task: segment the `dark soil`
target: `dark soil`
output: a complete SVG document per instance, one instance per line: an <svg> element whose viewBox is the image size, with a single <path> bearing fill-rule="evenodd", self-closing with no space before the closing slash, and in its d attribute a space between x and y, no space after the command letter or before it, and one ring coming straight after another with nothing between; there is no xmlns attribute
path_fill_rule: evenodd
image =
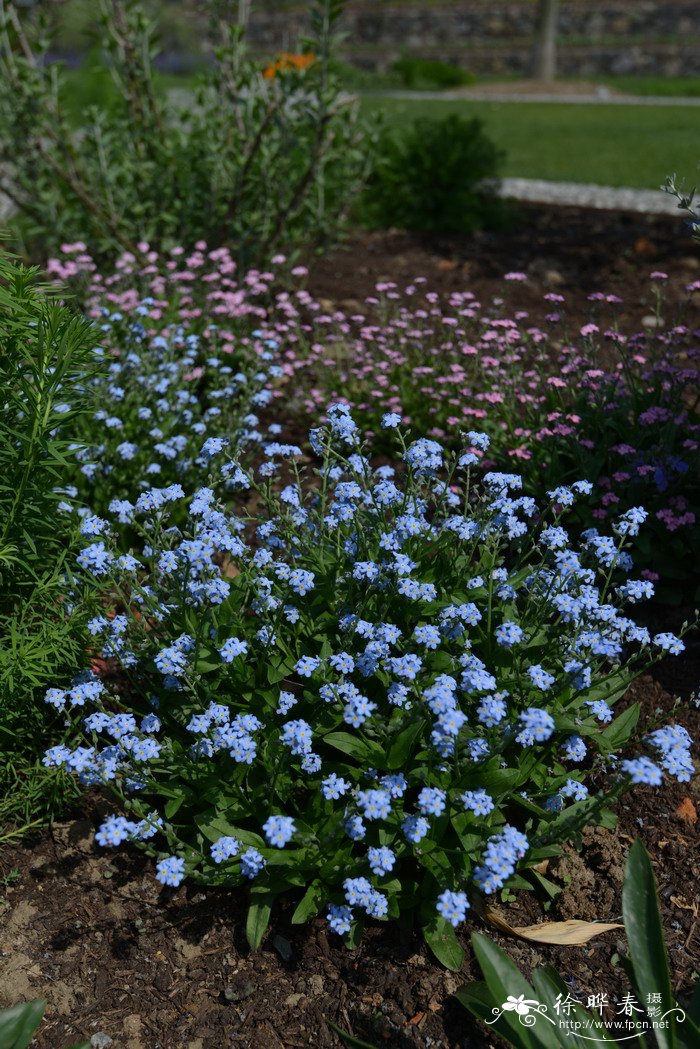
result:
<svg viewBox="0 0 700 1049"><path fill-rule="evenodd" d="M700 247L692 241L683 217L622 213L570 207L549 208L541 205L518 204L508 229L478 232L469 237L415 235L393 231L354 234L338 250L312 264L309 285L312 294L354 312L380 280L394 280L400 288L417 276L427 277L429 287L437 292L472 291L483 304L502 297L509 312L529 309L534 320L553 308L542 300L545 292L558 292L567 298L565 313L573 321L587 322L592 308L586 296L597 291L620 296L625 305L614 310L622 329L638 328L642 318L650 312L654 300L648 274L661 270L670 276L665 290L672 304L686 298L685 285L700 278ZM515 271L528 274L525 283L503 282L504 274Z"/></svg>
<svg viewBox="0 0 700 1049"><path fill-rule="evenodd" d="M337 1049L342 1044L328 1020L376 1045L400 1049L480 1049L501 1044L494 1034L479 1026L451 995L460 985L480 975L467 938L473 930L485 932L503 948L527 976L536 965L555 964L577 999L604 992L612 1003L629 990L618 958L626 952L621 929L603 934L583 947L551 947L508 937L474 917L459 931L467 953L462 972L452 975L436 963L417 935L390 925L370 927L357 951L348 952L320 919L305 927L291 926L292 904L279 907L261 950L252 954L245 945L245 901L242 894L203 892L192 886L160 891L149 859L128 850L104 851L93 845L94 828L105 812L104 802L91 797L76 818L0 851L0 1006L42 996L48 1000L45 1024L35 1044L40 1049L56 1049L101 1032L113 1040L97 1039L95 1044L116 1049L285 1049L300 1046ZM570 318L588 320L590 291L612 292L624 298L623 323L636 327L651 307L648 273L658 268L670 274L671 297L682 298L685 283L700 278L700 254L679 220L573 209L522 206L517 223L508 232L425 239L399 233L359 234L311 269L309 287L315 296L354 310L382 278L402 283L423 275L437 292L472 289L483 302L502 295L516 309L547 312L542 295L553 289L566 294ZM700 966L700 855L697 810L700 805L700 775L690 783L657 790L640 787L622 802L617 830L592 829L550 864L545 876L562 889L553 902L534 891L498 908L515 927L560 918L618 920L621 913L621 887L627 851L637 836L646 844L657 874L676 993L686 995ZM627 701L640 700L645 720L674 707L669 690L685 698L673 716L699 738L700 711L690 698L700 681L699 642L688 639L684 658L667 661L630 690ZM503 274L516 269L528 273L527 283L503 285ZM676 628L662 609L658 629Z"/></svg>

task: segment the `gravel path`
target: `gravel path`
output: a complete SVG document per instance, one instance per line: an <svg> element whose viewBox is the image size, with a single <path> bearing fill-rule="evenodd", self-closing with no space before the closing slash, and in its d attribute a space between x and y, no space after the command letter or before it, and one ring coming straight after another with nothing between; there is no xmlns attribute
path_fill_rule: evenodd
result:
<svg viewBox="0 0 700 1049"><path fill-rule="evenodd" d="M586 183L558 182L536 179L514 178L504 178L501 183L501 195L518 200L540 203L547 203L585 207L607 210L644 212L648 214L675 214L680 218L684 213L679 210L675 199L664 191L609 187Z"/></svg>

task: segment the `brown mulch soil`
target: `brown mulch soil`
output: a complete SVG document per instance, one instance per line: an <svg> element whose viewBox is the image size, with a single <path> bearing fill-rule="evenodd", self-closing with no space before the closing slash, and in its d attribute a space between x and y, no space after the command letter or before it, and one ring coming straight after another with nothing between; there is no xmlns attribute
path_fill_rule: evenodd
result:
<svg viewBox="0 0 700 1049"><path fill-rule="evenodd" d="M570 207L551 208L533 204L517 204L508 229L478 232L470 236L422 236L399 232L364 232L353 234L340 248L312 264L308 290L321 300L325 299L353 313L374 290L377 281L393 280L401 287L419 275L428 279L428 287L437 292L472 291L484 305L494 298L504 298L507 312L529 310L534 321L553 310L551 304L542 302L545 292L558 292L566 296L565 315L573 322L590 320L591 306L586 297L593 292L613 293L624 299L624 306L614 308L622 330L638 329L641 319L651 312L654 300L648 277L651 272L661 270L670 276L665 290L671 304L685 299L685 285L700 278L700 246L692 241L683 216L649 216L642 213L621 213ZM504 274L515 271L528 274L526 283L503 283ZM671 308L663 319L673 320Z"/></svg>
<svg viewBox="0 0 700 1049"><path fill-rule="evenodd" d="M150 860L130 850L101 851L93 843L94 828L105 814L105 802L90 797L72 820L0 849L0 1006L42 996L48 999L46 1019L35 1045L40 1049L60 1049L74 1040L104 1033L95 1044L114 1049L285 1049L300 1046L338 1049L342 1044L327 1020L376 1045L399 1049L479 1049L502 1044L495 1035L478 1026L451 995L461 984L480 976L467 938L474 929L494 938L528 977L534 966L555 964L577 998L606 992L612 1002L629 990L618 958L626 952L622 930L607 932L581 948L543 946L508 937L473 917L460 932L467 956L461 973L449 973L436 963L417 935L395 925L369 928L358 950L346 951L321 918L305 927L291 926L292 904L279 907L260 951L251 953L245 943L245 904L242 894L202 891L193 886L161 891ZM435 291L472 290L484 303L502 294L517 309L546 312L541 296L550 289L566 294L571 319L588 320L587 294L602 289L625 299L623 325L636 326L652 305L647 276L654 268L669 272L675 290L700 276L700 250L691 243L680 220L523 205L513 229L466 238L420 238L401 233L359 234L311 269L309 290L353 312L381 278L403 283L423 274ZM690 783L658 790L639 788L622 802L618 828L585 831L580 847L567 846L545 875L562 890L552 903L533 891L499 907L504 917L515 926L560 918L615 920L620 917L622 880L627 850L637 836L646 844L656 871L675 990L686 995L700 966L700 856L697 811L700 806L700 775ZM672 692L685 698L673 716L700 738L700 709L688 700L700 681L700 644L687 638L684 657L666 662L631 688L627 701L641 701L644 719L673 708ZM529 273L527 283L503 286L502 275L513 269ZM653 612L656 629L675 629L666 611Z"/></svg>

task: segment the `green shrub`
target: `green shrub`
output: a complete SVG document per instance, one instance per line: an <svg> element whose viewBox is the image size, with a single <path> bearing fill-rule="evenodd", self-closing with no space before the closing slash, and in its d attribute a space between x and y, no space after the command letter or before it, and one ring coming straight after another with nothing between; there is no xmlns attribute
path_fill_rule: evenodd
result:
<svg viewBox="0 0 700 1049"><path fill-rule="evenodd" d="M62 576L73 530L70 520L59 512L60 490L71 476L68 458L84 410L83 387L92 370L94 334L91 325L61 303L49 289L37 282L36 271L17 265L10 255L0 252L0 388L2 392L0 419L0 719L0 795L13 794L11 809L0 803L0 816L29 815L21 796L25 788L37 797L37 783L29 784L37 757L41 754L44 731L50 731L39 697L47 682L74 671L81 658L81 622L67 604ZM42 772L42 782L49 791L56 777Z"/></svg>
<svg viewBox="0 0 700 1049"><path fill-rule="evenodd" d="M480 120L451 115L441 120L418 118L408 130L387 132L380 143L377 157L363 197L363 218L371 225L382 228L395 227L417 232L444 233L466 233L502 220L504 213L502 204L495 194L498 173L504 154L489 139Z"/></svg>
<svg viewBox="0 0 700 1049"><path fill-rule="evenodd" d="M427 88L444 89L474 84L476 79L472 74L458 66L442 61L405 56L393 63L392 69L401 79L405 87L412 89L423 89Z"/></svg>
<svg viewBox="0 0 700 1049"><path fill-rule="evenodd" d="M115 81L116 95L98 92L77 130L69 117L76 100L66 90L60 67L48 60L50 39L37 19L0 0L0 153L12 158L12 169L0 182L18 210L22 237L44 254L55 251L63 241L84 240L93 251L111 257L123 250L143 255L145 245L192 245L202 238L212 247L222 243L234 245L239 261L250 263L269 259L282 240L286 251L334 236L365 173L365 143L357 119L357 102L342 92L328 65L344 0L314 0L311 33L302 56L284 55L264 69L249 56L240 26L222 25L220 45L193 98L178 107L156 88L152 67L155 27L139 0L100 0L98 16L103 47L102 61Z"/></svg>

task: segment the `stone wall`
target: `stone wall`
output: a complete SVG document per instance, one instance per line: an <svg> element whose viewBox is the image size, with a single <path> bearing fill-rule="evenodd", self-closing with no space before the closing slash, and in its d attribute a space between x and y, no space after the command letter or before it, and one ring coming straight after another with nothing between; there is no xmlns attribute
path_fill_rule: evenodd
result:
<svg viewBox="0 0 700 1049"><path fill-rule="evenodd" d="M528 72L536 6L531 0L451 0L445 4L351 1L344 18L346 56L366 68L383 69L402 54L414 54L455 62L476 73ZM633 73L672 75L700 75L700 0L562 0L559 19L559 70L561 74L583 75ZM304 8L281 9L273 3L254 3L248 32L254 47L267 51L290 48L304 25Z"/></svg>

